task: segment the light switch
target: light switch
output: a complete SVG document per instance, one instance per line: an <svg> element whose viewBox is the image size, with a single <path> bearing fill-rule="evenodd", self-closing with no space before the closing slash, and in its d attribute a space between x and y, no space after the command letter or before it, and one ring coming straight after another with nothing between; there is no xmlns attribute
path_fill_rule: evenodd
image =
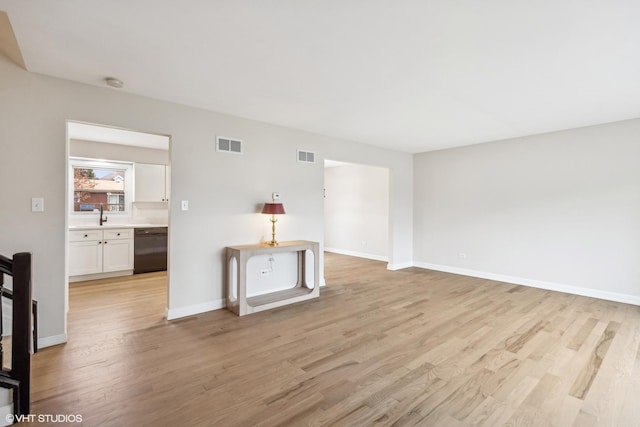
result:
<svg viewBox="0 0 640 427"><path fill-rule="evenodd" d="M184 211L188 211L189 209L189 201L187 200L182 200L181 203L181 210Z"/></svg>
<svg viewBox="0 0 640 427"><path fill-rule="evenodd" d="M44 198L38 197L36 198L32 198L31 201L31 211L34 212L44 212Z"/></svg>

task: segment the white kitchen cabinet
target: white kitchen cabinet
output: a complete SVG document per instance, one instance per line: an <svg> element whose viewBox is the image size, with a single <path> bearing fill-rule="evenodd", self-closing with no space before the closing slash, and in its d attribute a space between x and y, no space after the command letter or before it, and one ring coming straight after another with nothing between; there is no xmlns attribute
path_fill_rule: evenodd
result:
<svg viewBox="0 0 640 427"><path fill-rule="evenodd" d="M75 230L69 232L69 276L77 276L120 271L133 270L134 250L133 229L120 229L98 230Z"/></svg>
<svg viewBox="0 0 640 427"><path fill-rule="evenodd" d="M72 276L102 273L102 263L103 259L101 242L96 240L97 241L79 241L69 242L69 275Z"/></svg>
<svg viewBox="0 0 640 427"><path fill-rule="evenodd" d="M134 266L134 250L133 229L113 229L113 230L103 230L103 260L102 264L103 268L103 272L110 272L128 270L132 270Z"/></svg>
<svg viewBox="0 0 640 427"><path fill-rule="evenodd" d="M157 164L135 163L135 202L146 202L169 201L169 167L165 165Z"/></svg>

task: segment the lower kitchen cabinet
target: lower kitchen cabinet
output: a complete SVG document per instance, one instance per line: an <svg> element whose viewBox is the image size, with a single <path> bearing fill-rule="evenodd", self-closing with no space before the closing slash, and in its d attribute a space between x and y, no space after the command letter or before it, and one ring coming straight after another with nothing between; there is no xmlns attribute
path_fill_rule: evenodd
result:
<svg viewBox="0 0 640 427"><path fill-rule="evenodd" d="M93 274L102 272L102 264L103 260L102 247L101 241L69 241L69 275L71 276Z"/></svg>
<svg viewBox="0 0 640 427"><path fill-rule="evenodd" d="M129 270L133 269L134 244L133 237L133 229L120 229L98 230L75 230L69 232L69 276L76 276Z"/></svg>
<svg viewBox="0 0 640 427"><path fill-rule="evenodd" d="M103 249L102 272L110 272L128 270L133 270L133 265L134 243L133 239L113 240L109 240L105 239L102 249Z"/></svg>

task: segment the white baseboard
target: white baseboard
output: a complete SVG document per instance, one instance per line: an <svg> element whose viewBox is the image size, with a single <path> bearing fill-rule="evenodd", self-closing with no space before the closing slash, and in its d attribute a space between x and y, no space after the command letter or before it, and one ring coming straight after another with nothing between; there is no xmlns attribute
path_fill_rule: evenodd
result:
<svg viewBox="0 0 640 427"><path fill-rule="evenodd" d="M369 259L387 262L389 257L378 255L365 253L353 251L334 248L330 248L324 247L324 251L338 254L351 256Z"/></svg>
<svg viewBox="0 0 640 427"><path fill-rule="evenodd" d="M13 405L14 404L11 403L0 406L0 426L9 426L14 423L8 420L12 418L9 416L13 414ZM4 390L3 394L7 395L9 400L12 400L11 391L7 389L2 389Z"/></svg>
<svg viewBox="0 0 640 427"><path fill-rule="evenodd" d="M125 270L123 271L109 272L75 276L69 276L68 282L71 283L82 281L95 280L109 278L128 276L133 275L133 270Z"/></svg>
<svg viewBox="0 0 640 427"><path fill-rule="evenodd" d="M225 299L218 299L220 300L215 300L204 303L183 307L171 309L167 309L167 320L172 320L180 318L198 314L223 308L226 306Z"/></svg>
<svg viewBox="0 0 640 427"><path fill-rule="evenodd" d="M38 348L40 349L56 345L62 344L67 342L67 334L61 334L52 336L38 338Z"/></svg>
<svg viewBox="0 0 640 427"><path fill-rule="evenodd" d="M460 268L420 262L413 262L416 267L439 271L480 278L515 284L583 296L635 305L640 305L640 296L617 293L588 288L524 278Z"/></svg>
<svg viewBox="0 0 640 427"><path fill-rule="evenodd" d="M393 264L389 263L387 266L387 269L393 271L402 269L407 268L413 267L414 266L413 262L404 262L406 263L401 263Z"/></svg>

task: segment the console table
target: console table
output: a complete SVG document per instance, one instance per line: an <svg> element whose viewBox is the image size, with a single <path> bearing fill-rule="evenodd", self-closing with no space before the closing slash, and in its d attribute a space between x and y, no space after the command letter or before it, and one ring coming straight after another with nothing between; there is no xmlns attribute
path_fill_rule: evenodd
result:
<svg viewBox="0 0 640 427"><path fill-rule="evenodd" d="M274 308L319 297L319 243L310 241L289 241L287 242L280 242L278 246L254 245L247 245L227 247L225 253L226 308L240 316ZM297 252L297 284L292 288L251 297L247 297L247 262L253 256L280 253L285 252ZM312 286L306 282L306 269L307 251L311 251L313 255L314 275L314 281Z"/></svg>

